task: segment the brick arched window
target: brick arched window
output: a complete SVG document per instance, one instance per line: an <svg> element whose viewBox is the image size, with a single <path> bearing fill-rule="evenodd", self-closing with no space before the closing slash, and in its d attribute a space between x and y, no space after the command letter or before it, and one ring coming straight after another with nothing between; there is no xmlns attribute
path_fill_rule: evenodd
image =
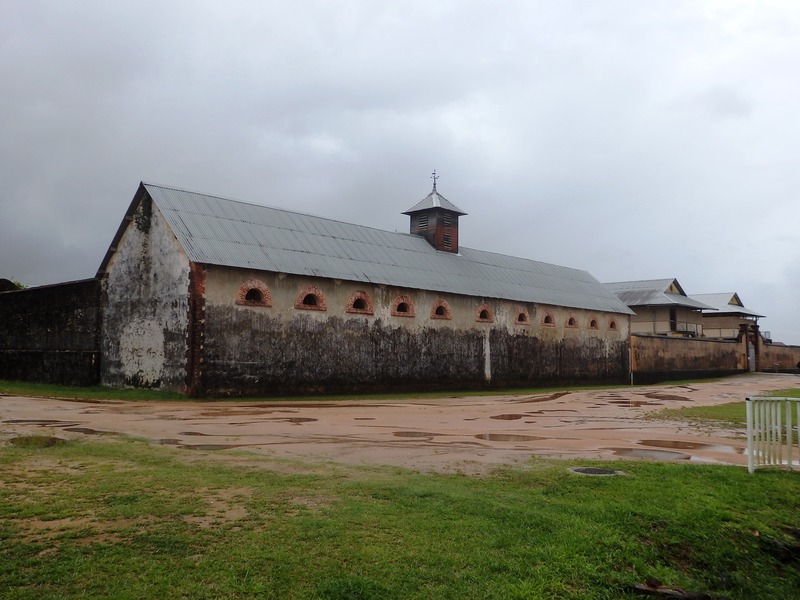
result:
<svg viewBox="0 0 800 600"><path fill-rule="evenodd" d="M568 328L578 328L578 322L576 318L572 316L571 316L567 319L566 326Z"/></svg>
<svg viewBox="0 0 800 600"><path fill-rule="evenodd" d="M396 297L392 304L391 314L394 316L407 317L414 317L415 315L414 306L411 298L405 295L401 295Z"/></svg>
<svg viewBox="0 0 800 600"><path fill-rule="evenodd" d="M346 310L347 313L361 314L374 315L374 309L372 301L369 295L363 291L356 291L350 296Z"/></svg>
<svg viewBox="0 0 800 600"><path fill-rule="evenodd" d="M478 307L476 315L476 322L494 323L494 316L492 308L489 304L484 303Z"/></svg>
<svg viewBox="0 0 800 600"><path fill-rule="evenodd" d="M235 303L238 305L249 306L272 307L272 299L270 291L266 285L262 281L255 279L251 279L240 286Z"/></svg>
<svg viewBox="0 0 800 600"><path fill-rule="evenodd" d="M296 298L294 308L304 310L308 310L327 311L327 306L324 295L320 289L315 286L306 286L300 290Z"/></svg>
<svg viewBox="0 0 800 600"><path fill-rule="evenodd" d="M452 318L451 315L451 310L447 302L442 299L438 299L432 307L430 315L430 319L444 319L448 320Z"/></svg>
<svg viewBox="0 0 800 600"><path fill-rule="evenodd" d="M530 317L527 309L525 308L521 307L516 310L515 323L517 325L530 325Z"/></svg>
<svg viewBox="0 0 800 600"><path fill-rule="evenodd" d="M599 323L597 319L598 318L592 317L590 321L590 329L599 329Z"/></svg>
<svg viewBox="0 0 800 600"><path fill-rule="evenodd" d="M616 321L612 319L612 320L609 321L608 329L611 330L617 330L618 326Z"/></svg>
<svg viewBox="0 0 800 600"><path fill-rule="evenodd" d="M553 317L550 313L545 313L542 319L542 325L549 326L555 326L555 321Z"/></svg>

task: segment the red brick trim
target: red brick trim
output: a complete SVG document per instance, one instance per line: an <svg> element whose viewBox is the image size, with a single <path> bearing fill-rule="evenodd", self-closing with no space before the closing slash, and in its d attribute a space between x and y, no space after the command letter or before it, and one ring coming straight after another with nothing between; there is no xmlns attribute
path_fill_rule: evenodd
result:
<svg viewBox="0 0 800 600"><path fill-rule="evenodd" d="M410 297L406 295L401 295L396 297L392 304L391 314L394 316L403 317L415 317L415 312L414 305ZM398 307L404 303L408 310L404 312L398 310Z"/></svg>
<svg viewBox="0 0 800 600"><path fill-rule="evenodd" d="M190 396L202 395L203 391L202 381L203 375L204 355L205 317L205 294L206 272L203 265L191 262L189 266L187 346L186 357L187 362L186 369L186 393Z"/></svg>
<svg viewBox="0 0 800 600"><path fill-rule="evenodd" d="M437 319L450 320L452 316L451 310L448 304L445 300L440 298L434 304L431 309L430 316L431 319Z"/></svg>
<svg viewBox="0 0 800 600"><path fill-rule="evenodd" d="M327 304L323 293L317 286L309 285L301 289L296 298L294 308L300 310L304 310L327 311ZM304 301L310 295L315 296L315 304L305 304Z"/></svg>
<svg viewBox="0 0 800 600"><path fill-rule="evenodd" d="M565 324L565 327L570 328L579 328L579 323L577 319L573 316L569 316Z"/></svg>
<svg viewBox="0 0 800 600"><path fill-rule="evenodd" d="M546 327L555 327L555 320L553 316L549 312L545 312L542 317L541 324Z"/></svg>
<svg viewBox="0 0 800 600"><path fill-rule="evenodd" d="M262 281L255 279L250 279L241 286L238 292L236 300L237 305L249 306L272 307L272 298L271 293L267 286ZM246 297L253 289L261 294L261 301L250 300Z"/></svg>
<svg viewBox="0 0 800 600"><path fill-rule="evenodd" d="M369 295L365 292L360 290L355 292L350 296L346 310L347 313L357 314L374 315L374 308L373 303ZM353 305L359 300L363 301L365 308L357 308Z"/></svg>
<svg viewBox="0 0 800 600"><path fill-rule="evenodd" d="M616 320L612 319L608 321L608 329L611 330L616 331L618 330L618 326Z"/></svg>
<svg viewBox="0 0 800 600"><path fill-rule="evenodd" d="M599 319L595 316L591 316L589 322L589 328L593 330L598 330L599 328Z"/></svg>
<svg viewBox="0 0 800 600"><path fill-rule="evenodd" d="M516 311L516 313L514 321L515 325L526 326L530 326L530 316L527 308L523 307L519 307Z"/></svg>
<svg viewBox="0 0 800 600"><path fill-rule="evenodd" d="M476 316L476 322L493 323L494 321L494 313L492 308L489 304L485 303L477 307ZM485 312L485 317L480 316Z"/></svg>

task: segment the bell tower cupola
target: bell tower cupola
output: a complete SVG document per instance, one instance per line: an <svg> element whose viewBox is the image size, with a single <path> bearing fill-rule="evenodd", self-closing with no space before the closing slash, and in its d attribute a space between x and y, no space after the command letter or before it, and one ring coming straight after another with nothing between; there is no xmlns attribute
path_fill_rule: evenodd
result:
<svg viewBox="0 0 800 600"><path fill-rule="evenodd" d="M432 175L433 182L433 189L425 198L403 213L410 216L410 233L422 237L437 250L445 252L458 253L458 218L467 214L437 192L437 177L435 170Z"/></svg>

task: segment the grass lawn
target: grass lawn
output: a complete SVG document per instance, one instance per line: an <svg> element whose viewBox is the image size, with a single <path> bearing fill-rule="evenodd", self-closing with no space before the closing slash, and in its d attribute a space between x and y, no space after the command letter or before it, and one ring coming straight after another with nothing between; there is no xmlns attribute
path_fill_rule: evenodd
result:
<svg viewBox="0 0 800 600"><path fill-rule="evenodd" d="M624 476L592 477L569 473L567 467L582 463L536 460L524 469L504 469L482 477L422 474L395 468L365 468L280 461L248 453L204 453L151 445L132 439L53 443L49 438L28 438L0 446L0 593L3 598L257 598L385 599L408 598L638 598L630 587L653 576L665 585L732 598L797 598L800 587L800 477L797 473L763 470L752 475L737 467L637 462L591 463L595 466L623 470Z"/></svg>
<svg viewBox="0 0 800 600"><path fill-rule="evenodd" d="M667 409L651 414L649 418L670 418L674 419L715 423L725 426L745 428L747 424L746 419L746 401L741 401L711 406L686 407L675 409ZM789 389L777 390L769 394L770 396L781 397L800 398L800 388L791 388Z"/></svg>

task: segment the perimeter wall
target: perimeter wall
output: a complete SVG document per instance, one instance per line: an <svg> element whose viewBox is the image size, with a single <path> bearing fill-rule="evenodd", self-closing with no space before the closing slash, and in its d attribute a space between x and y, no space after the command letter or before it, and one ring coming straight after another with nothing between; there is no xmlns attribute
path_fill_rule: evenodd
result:
<svg viewBox="0 0 800 600"><path fill-rule="evenodd" d="M633 384L643 384L667 380L713 377L737 374L748 371L746 341L711 340L702 338L692 338L638 335L633 333L630 337L631 369L631 376Z"/></svg>
<svg viewBox="0 0 800 600"><path fill-rule="evenodd" d="M97 278L23 290L0 293L0 379L83 386L95 385L99 382L101 302L100 285Z"/></svg>
<svg viewBox="0 0 800 600"><path fill-rule="evenodd" d="M780 344L775 344L765 343L760 347L761 353L760 370L768 372L798 372L798 364L800 364L800 346L792 346Z"/></svg>

